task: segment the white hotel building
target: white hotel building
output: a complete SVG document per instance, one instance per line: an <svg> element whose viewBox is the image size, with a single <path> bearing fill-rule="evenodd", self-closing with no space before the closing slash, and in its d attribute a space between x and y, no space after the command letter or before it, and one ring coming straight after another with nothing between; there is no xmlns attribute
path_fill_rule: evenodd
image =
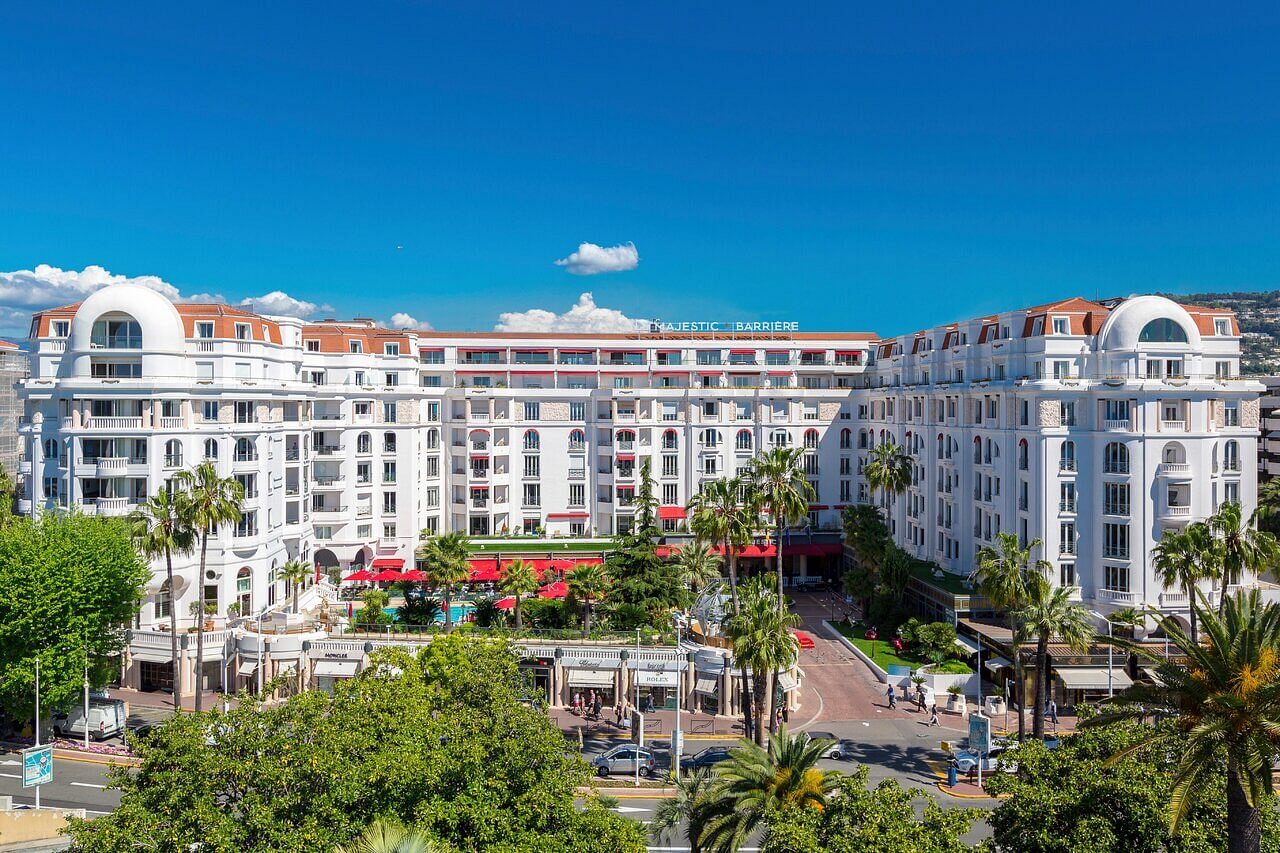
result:
<svg viewBox="0 0 1280 853"><path fill-rule="evenodd" d="M805 464L818 496L808 519L813 529L837 529L842 507L867 497L860 471L869 447L890 436L915 455L916 482L894 503L891 522L898 542L952 572L970 572L974 553L1001 529L1040 539L1061 580L1101 609L1147 603L1175 610L1186 602L1154 581L1148 555L1161 531L1207 515L1224 500L1254 505L1259 384L1238 378L1239 336L1233 315L1142 296L1107 305L1076 299L883 340L857 333L520 334L391 331L367 322L306 322L213 305L175 305L148 289L124 285L102 289L77 305L40 312L33 320L31 377L20 388L26 407L23 511L75 505L103 515L125 514L179 469L208 458L246 484L245 518L211 545L205 595L224 613L233 602L247 616L285 601L275 570L293 556L344 569L389 557L411 562L420 531L462 530L479 537L521 531L547 536L609 536L630 524L640 463L650 459L664 527L678 530L688 498L705 481L741 471L755 451L779 444L806 448ZM177 564L176 606L156 575L138 622L145 626L185 617L199 581L194 556Z"/></svg>

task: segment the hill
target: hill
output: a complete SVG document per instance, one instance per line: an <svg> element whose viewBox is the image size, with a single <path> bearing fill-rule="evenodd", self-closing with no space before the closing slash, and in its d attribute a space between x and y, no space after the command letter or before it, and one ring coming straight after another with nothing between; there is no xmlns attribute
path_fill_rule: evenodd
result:
<svg viewBox="0 0 1280 853"><path fill-rule="evenodd" d="M1230 308L1236 313L1243 337L1241 373L1245 375L1280 375L1280 289L1271 291L1185 294L1165 294L1171 299L1185 304Z"/></svg>

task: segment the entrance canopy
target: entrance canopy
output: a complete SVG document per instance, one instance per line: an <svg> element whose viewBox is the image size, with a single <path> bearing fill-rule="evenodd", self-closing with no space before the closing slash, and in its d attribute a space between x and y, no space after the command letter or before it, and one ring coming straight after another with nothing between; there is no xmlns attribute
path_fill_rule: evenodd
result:
<svg viewBox="0 0 1280 853"><path fill-rule="evenodd" d="M1107 690L1109 685L1117 691L1132 685L1132 680L1122 668L1116 667L1111 669L1111 680L1108 679L1108 669L1104 667L1072 668L1063 667L1054 669L1057 675L1068 689L1079 690Z"/></svg>

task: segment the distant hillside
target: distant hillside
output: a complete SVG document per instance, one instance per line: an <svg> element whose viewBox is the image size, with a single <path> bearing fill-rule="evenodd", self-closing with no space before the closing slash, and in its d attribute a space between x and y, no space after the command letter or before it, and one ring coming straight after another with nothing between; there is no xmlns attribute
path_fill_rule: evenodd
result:
<svg viewBox="0 0 1280 853"><path fill-rule="evenodd" d="M1245 374L1280 374L1280 290L1258 292L1207 293L1197 294L1168 294L1169 298L1183 303L1212 307L1226 307L1235 311L1243 334L1241 371Z"/></svg>

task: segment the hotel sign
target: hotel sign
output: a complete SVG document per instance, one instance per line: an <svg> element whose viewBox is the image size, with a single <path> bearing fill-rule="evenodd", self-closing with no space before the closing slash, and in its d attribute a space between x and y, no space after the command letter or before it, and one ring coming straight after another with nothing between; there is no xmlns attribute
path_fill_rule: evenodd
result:
<svg viewBox="0 0 1280 853"><path fill-rule="evenodd" d="M671 322L654 321L650 323L650 332L655 334L666 333L709 332L744 333L760 333L799 332L799 323L795 321L719 321L695 320Z"/></svg>

